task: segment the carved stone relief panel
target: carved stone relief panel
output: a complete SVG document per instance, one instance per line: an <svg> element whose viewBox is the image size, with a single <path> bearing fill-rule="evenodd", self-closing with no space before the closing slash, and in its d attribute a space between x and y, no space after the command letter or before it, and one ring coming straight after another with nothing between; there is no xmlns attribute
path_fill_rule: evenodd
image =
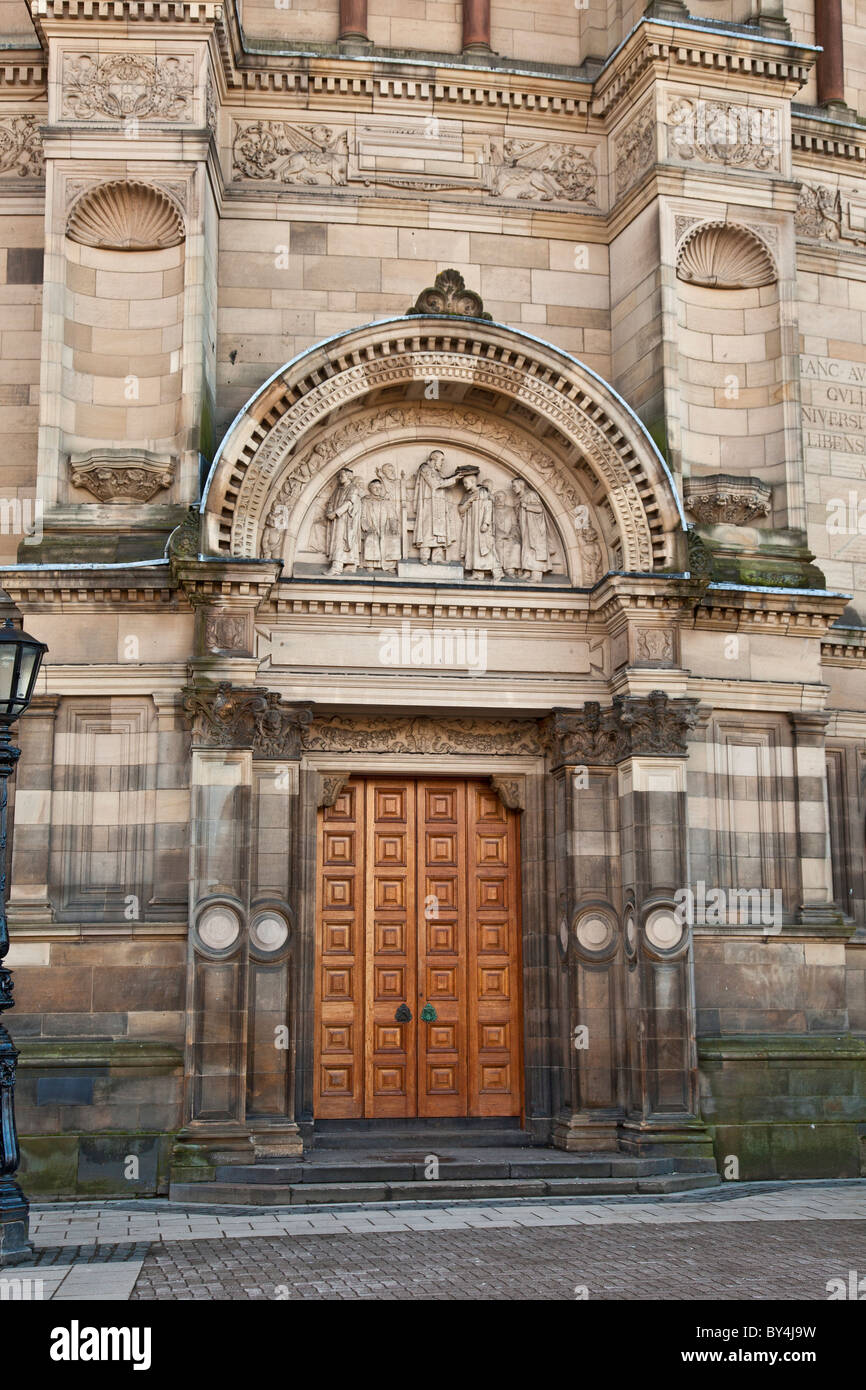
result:
<svg viewBox="0 0 866 1390"><path fill-rule="evenodd" d="M682 163L717 165L758 170L782 171L782 125L780 109L740 104L721 99L713 100L669 94L666 113L668 158Z"/></svg>
<svg viewBox="0 0 866 1390"><path fill-rule="evenodd" d="M657 127L654 102L649 101L638 113L614 138L614 180L616 197L620 196L638 181L656 160L656 131Z"/></svg>
<svg viewBox="0 0 866 1390"><path fill-rule="evenodd" d="M556 526L536 491L502 464L461 444L455 447L445 438L430 447L413 443L380 446L351 467L343 467L325 483L299 521L294 574L328 573L333 576L372 572L405 576L421 574L429 567L454 569L453 579L544 581L546 577L568 582L564 548ZM280 544L280 524L288 525L288 510L278 502L270 511L263 541L264 558L275 558Z"/></svg>
<svg viewBox="0 0 866 1390"><path fill-rule="evenodd" d="M19 178L42 178L44 174L44 162L41 137L39 132L40 120L37 116L28 113L0 116L0 179Z"/></svg>
<svg viewBox="0 0 866 1390"><path fill-rule="evenodd" d="M430 116L370 117L352 126L329 124L308 125L281 120L236 121L233 126L231 173L232 180L268 182L291 187L327 187L359 184L374 191L376 187L403 188L421 193L472 190L485 197L512 202L560 203L593 211L599 208L598 146L571 140L553 141L524 126L503 137L469 129L463 122Z"/></svg>
<svg viewBox="0 0 866 1390"><path fill-rule="evenodd" d="M62 55L60 119L72 121L106 121L189 122L193 119L194 63L192 55L154 55L119 52L93 55L67 52Z"/></svg>

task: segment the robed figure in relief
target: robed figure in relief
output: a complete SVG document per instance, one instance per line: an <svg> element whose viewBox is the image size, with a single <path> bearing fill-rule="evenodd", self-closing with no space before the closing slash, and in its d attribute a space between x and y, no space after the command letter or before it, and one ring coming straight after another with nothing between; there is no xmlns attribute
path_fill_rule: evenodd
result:
<svg viewBox="0 0 866 1390"><path fill-rule="evenodd" d="M440 450L433 450L419 469L416 477L414 503L415 508L414 543L418 548L421 563L440 563L446 561L448 549L457 538L453 509L445 492L460 481L460 472L447 476L441 475L446 455Z"/></svg>
<svg viewBox="0 0 866 1390"><path fill-rule="evenodd" d="M463 480L466 495L459 505L458 509L461 519L460 554L464 567L473 579L482 579L486 573L492 573L494 581L502 577L502 569L495 551L493 521L493 503L489 488L485 481L479 481L474 475L467 475Z"/></svg>
<svg viewBox="0 0 866 1390"><path fill-rule="evenodd" d="M361 503L358 483L351 469L343 468L338 473L338 480L327 505L326 516L328 523L327 554L330 565L328 573L339 574L346 568L357 568L359 561L359 542Z"/></svg>
<svg viewBox="0 0 866 1390"><path fill-rule="evenodd" d="M377 476L368 483L368 491L361 503L360 527L362 536L362 556L364 568L394 572L401 557L401 531L400 518L394 504L387 494L384 481Z"/></svg>
<svg viewBox="0 0 866 1390"><path fill-rule="evenodd" d="M546 516L540 497L522 479L514 478L511 487L516 499L517 522L520 539L520 572L522 577L534 583L541 583L544 574L552 569Z"/></svg>

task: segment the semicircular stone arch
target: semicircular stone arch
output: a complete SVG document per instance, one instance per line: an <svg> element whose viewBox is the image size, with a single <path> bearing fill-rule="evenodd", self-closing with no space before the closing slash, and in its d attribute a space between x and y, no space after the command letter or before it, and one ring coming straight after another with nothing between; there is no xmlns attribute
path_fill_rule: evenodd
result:
<svg viewBox="0 0 866 1390"><path fill-rule="evenodd" d="M378 438L409 424L406 411L414 411L418 437L457 428L476 432L480 447L511 457L511 468L527 479L544 498L562 537L572 583L587 582L578 560L582 503L599 522L609 567L640 573L672 566L684 520L669 472L638 420L610 387L562 351L499 325L476 320L409 317L357 328L315 347L274 375L247 405L229 429L214 464L205 495L202 546L206 553L245 558L262 557L265 529L276 498L288 496L300 521L318 483L323 486L350 453L351 438L335 450L333 436L358 425L358 445Z"/></svg>

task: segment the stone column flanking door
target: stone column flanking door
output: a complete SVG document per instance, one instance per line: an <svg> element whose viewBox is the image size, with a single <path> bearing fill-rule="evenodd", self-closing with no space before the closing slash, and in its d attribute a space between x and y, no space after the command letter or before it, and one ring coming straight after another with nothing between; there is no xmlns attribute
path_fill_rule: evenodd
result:
<svg viewBox="0 0 866 1390"><path fill-rule="evenodd" d="M567 1015L576 1028L585 1025L589 1034L582 1058L571 1036L565 1043L573 1049L571 1105L556 1124L555 1143L568 1148L618 1147L639 1156L712 1157L711 1141L698 1112L692 948L689 924L678 920L676 893L689 884L685 782L687 734L697 720L696 702L655 691L646 696L617 696L609 709L592 702L581 711L557 711L551 722L551 743L561 789L556 854L558 882L562 884L562 948L570 963ZM566 792L565 772L573 784Z"/></svg>
<svg viewBox="0 0 866 1390"><path fill-rule="evenodd" d="M557 898L557 930L560 958L561 1016L566 1022L563 1044L564 1087L563 1104L554 1124L553 1143L572 1152L611 1151L617 1148L618 1127L624 1117L622 1089L623 1054L622 951L621 945L618 813L615 769L606 765L608 752L594 738L592 722L600 706L589 704L585 714L560 712L552 719L551 744L553 803L553 853Z"/></svg>
<svg viewBox="0 0 866 1390"><path fill-rule="evenodd" d="M192 727L190 905L188 954L185 1125L174 1146L173 1181L208 1180L219 1163L238 1163L262 1155L296 1154L302 1149L293 1113L291 988L292 972L292 807L297 798L300 731L306 712L283 704L277 694L258 687L235 687L224 681L216 685L201 683L186 688L184 707Z"/></svg>

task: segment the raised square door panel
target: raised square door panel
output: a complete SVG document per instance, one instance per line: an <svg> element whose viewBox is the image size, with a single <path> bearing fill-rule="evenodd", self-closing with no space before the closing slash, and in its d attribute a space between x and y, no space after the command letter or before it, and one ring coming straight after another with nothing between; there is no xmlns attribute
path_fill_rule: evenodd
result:
<svg viewBox="0 0 866 1390"><path fill-rule="evenodd" d="M479 779L360 777L349 780L334 805L320 813L317 870L317 1027L315 1115L319 1116L387 1118L520 1115L522 1090L518 822L487 783Z"/></svg>

